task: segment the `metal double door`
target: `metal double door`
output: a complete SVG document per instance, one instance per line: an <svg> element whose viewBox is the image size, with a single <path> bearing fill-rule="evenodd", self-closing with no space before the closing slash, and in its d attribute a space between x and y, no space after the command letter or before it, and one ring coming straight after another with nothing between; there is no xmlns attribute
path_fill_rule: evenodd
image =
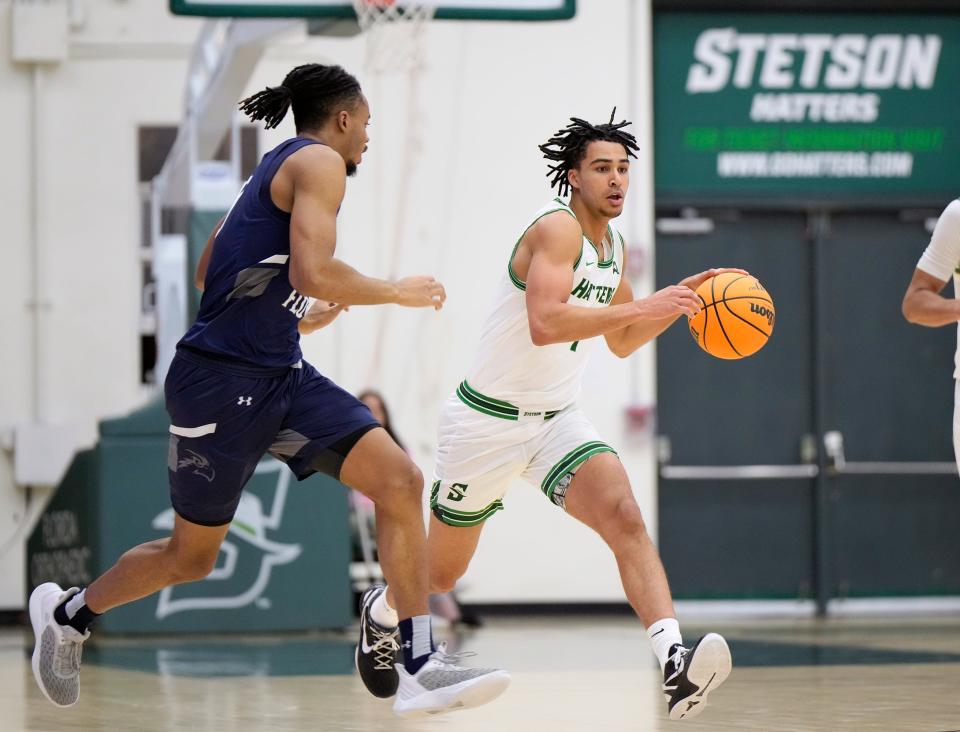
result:
<svg viewBox="0 0 960 732"><path fill-rule="evenodd" d="M740 361L721 361L701 352L680 322L658 340L659 535L661 551L676 598L814 598L822 611L831 598L960 594L960 490L952 444L954 328L927 329L905 323L900 310L903 293L930 234L925 216L906 212L775 212L723 210L703 219L658 219L657 283L668 283L712 266L740 266L757 276L773 296L778 315L772 339L760 353Z"/></svg>

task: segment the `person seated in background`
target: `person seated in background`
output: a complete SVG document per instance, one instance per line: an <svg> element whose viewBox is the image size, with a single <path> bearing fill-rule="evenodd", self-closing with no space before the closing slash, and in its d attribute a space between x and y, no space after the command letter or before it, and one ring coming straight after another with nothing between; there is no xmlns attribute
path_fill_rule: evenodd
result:
<svg viewBox="0 0 960 732"><path fill-rule="evenodd" d="M470 627L478 627L483 624L479 617L471 611L462 609L453 592L449 592L430 595L430 609L433 614L451 624L461 623ZM409 454L409 451L397 434L392 424L390 413L383 396L378 390L366 389L358 394L358 399L368 407L373 415L398 446ZM351 492L350 498L356 521L355 528L359 534L361 530L360 522L365 522L370 537L376 537L374 503L358 492ZM372 550L376 552L375 542Z"/></svg>

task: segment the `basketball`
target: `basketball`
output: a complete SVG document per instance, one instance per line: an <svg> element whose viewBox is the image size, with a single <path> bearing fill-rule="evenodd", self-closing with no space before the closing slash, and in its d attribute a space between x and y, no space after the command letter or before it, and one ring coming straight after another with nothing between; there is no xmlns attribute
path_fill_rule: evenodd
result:
<svg viewBox="0 0 960 732"><path fill-rule="evenodd" d="M704 306L700 313L688 321L691 335L701 348L717 358L733 360L752 355L763 347L772 333L775 322L775 308L770 295L760 282L752 276L735 273L722 273L705 281L696 291Z"/></svg>

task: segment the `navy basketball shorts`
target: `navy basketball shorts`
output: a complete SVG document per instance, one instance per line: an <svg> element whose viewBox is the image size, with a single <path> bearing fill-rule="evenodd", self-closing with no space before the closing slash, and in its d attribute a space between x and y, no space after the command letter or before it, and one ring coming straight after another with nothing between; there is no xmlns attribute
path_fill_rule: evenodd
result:
<svg viewBox="0 0 960 732"><path fill-rule="evenodd" d="M168 464L172 507L184 520L201 525L216 526L231 522L242 491L265 452L286 463L300 481L319 471L338 479L345 456L366 432L380 425L364 404L304 362L298 367L265 371L212 360L181 348L173 360L165 384L166 407L171 419Z"/></svg>

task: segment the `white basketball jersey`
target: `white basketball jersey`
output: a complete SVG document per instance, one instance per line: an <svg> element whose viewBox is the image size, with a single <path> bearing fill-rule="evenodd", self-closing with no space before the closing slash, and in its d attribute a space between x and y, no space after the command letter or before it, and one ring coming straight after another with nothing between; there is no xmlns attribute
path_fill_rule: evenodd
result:
<svg viewBox="0 0 960 732"><path fill-rule="evenodd" d="M512 261L523 235L542 217L559 211L576 218L572 209L561 198L556 198L538 212L527 226L514 248L498 288L494 308L483 328L478 353L467 377L468 385L483 395L515 405L524 411L559 410L574 402L579 394L588 355L586 344L578 342L535 346L530 337L525 296L526 284L513 272ZM624 264L624 244L622 235L609 225L603 243L604 257L598 257L597 250L587 237L583 235L581 254L573 266L573 288L567 302L572 305L591 308L607 307L619 285Z"/></svg>

